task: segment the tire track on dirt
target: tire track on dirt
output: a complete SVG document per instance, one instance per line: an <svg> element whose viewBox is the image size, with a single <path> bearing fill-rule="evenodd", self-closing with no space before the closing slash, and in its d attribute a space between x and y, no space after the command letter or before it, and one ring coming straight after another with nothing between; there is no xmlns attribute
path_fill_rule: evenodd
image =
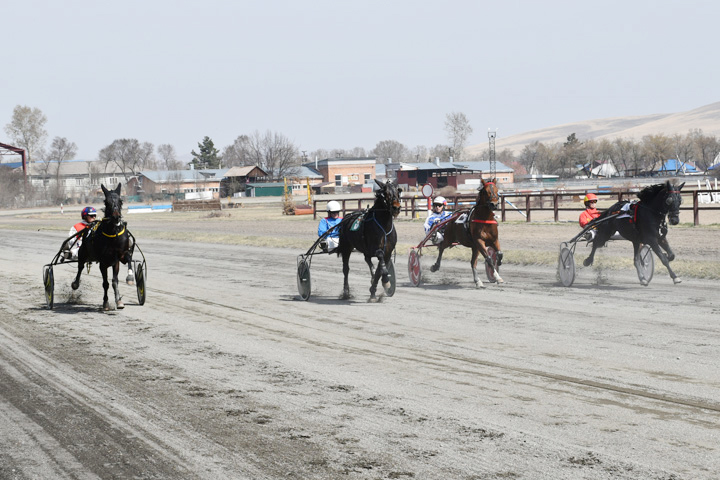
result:
<svg viewBox="0 0 720 480"><path fill-rule="evenodd" d="M322 346L330 350L341 348L359 355L370 354L380 357L417 363L445 370L451 366L447 361L452 360L468 367L486 367L508 372L609 392L622 394L631 397L652 400L672 405L692 408L714 412L720 412L720 403L683 396L665 394L635 387L619 385L546 371L519 367L497 362L487 361L441 352L421 351L401 346L395 343L376 341L370 342L364 337L356 336L350 339L354 344L369 343L373 348L359 348L348 343L330 343L304 339L296 335L288 335L287 329L265 327L251 321L239 320L237 316L227 316L226 319L231 322L241 322L245 326L264 331L273 335L284 336L295 340L310 342L315 346ZM330 332L293 321L284 316L262 313L255 310L225 304L174 292L159 290L154 290L154 292L182 299L189 302L223 309L269 320L298 328ZM403 350L407 355L403 356L387 353L393 350ZM470 368L465 373L478 374L477 370ZM431 354L435 361L426 358ZM457 368L456 364L451 367Z"/></svg>

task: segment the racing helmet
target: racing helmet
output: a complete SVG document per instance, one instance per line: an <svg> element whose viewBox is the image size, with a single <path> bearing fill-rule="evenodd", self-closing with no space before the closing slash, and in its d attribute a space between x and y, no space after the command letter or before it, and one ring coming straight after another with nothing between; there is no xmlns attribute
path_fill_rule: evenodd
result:
<svg viewBox="0 0 720 480"><path fill-rule="evenodd" d="M446 206L447 204L447 203L446 199L442 196L437 196L433 201L433 205L441 205Z"/></svg>
<svg viewBox="0 0 720 480"><path fill-rule="evenodd" d="M340 212L342 209L340 203L336 201L329 201L326 206L326 210L329 212Z"/></svg>
<svg viewBox="0 0 720 480"><path fill-rule="evenodd" d="M84 220L88 215L96 216L96 210L93 206L88 206L83 209L81 213L81 218Z"/></svg>
<svg viewBox="0 0 720 480"><path fill-rule="evenodd" d="M587 193L583 201L586 206L587 206L588 202L591 201L597 201L598 199L596 195L592 193Z"/></svg>

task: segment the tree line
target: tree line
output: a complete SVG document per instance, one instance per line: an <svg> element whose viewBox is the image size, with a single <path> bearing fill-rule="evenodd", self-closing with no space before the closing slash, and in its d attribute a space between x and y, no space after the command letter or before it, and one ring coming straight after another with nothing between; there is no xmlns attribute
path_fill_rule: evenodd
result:
<svg viewBox="0 0 720 480"><path fill-rule="evenodd" d="M686 135L676 134L670 136L662 134L647 135L638 140L625 138L590 140L580 141L573 132L565 142L547 144L537 141L525 146L518 156L509 151L504 151L497 155L498 160L516 169L516 173L538 173L558 175L562 178L576 177L580 171L589 176L593 166L608 163L628 176L647 175L661 167L669 159L677 159L680 163L694 165L699 171L704 171L713 164L720 150L720 139L713 135L705 135L701 129L692 129Z"/></svg>
<svg viewBox="0 0 720 480"><path fill-rule="evenodd" d="M237 166L258 166L275 179L294 175L302 164L313 160L338 157L376 157L379 163L450 161L476 161L489 159L489 150L470 156L464 151L473 130L467 117L461 111L446 114L444 126L448 144L409 147L396 140L381 140L370 151L364 148L300 150L299 146L282 133L269 131L241 134L230 144L219 150L210 137L206 135L191 152L192 160L189 164L196 168L219 168ZM611 162L616 169L630 175L637 175L655 170L668 159L676 158L681 162L695 164L698 169L705 170L712 165L720 149L720 140L697 129L682 135L648 135L639 140L629 139L579 140L574 133L567 137L567 141L550 144L535 142L525 146L518 155L507 149L496 154L496 159L519 173L543 173L568 178L577 176L579 165L589 175L593 166ZM47 118L40 109L17 105L5 130L14 145L26 150L31 173L59 180L61 164L76 157L78 146L65 137L55 136L48 146ZM98 152L97 161L106 169L112 164L129 179L145 170L180 170L189 167L179 160L175 147L170 144L155 145L135 139L116 139ZM54 191L46 192L49 200L59 201L63 195L60 181L52 183ZM9 188L8 174L3 172L2 189L12 193L18 188Z"/></svg>

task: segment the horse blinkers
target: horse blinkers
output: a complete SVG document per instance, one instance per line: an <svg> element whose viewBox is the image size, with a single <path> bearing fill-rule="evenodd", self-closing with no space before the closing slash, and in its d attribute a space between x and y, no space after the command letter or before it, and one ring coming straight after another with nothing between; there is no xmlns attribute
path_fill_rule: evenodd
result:
<svg viewBox="0 0 720 480"><path fill-rule="evenodd" d="M482 183L482 186L478 188L481 196L484 191L488 196L486 204L492 211L497 210L499 202L499 195L494 178L487 181L481 179ZM486 188L489 184L491 187L487 189Z"/></svg>

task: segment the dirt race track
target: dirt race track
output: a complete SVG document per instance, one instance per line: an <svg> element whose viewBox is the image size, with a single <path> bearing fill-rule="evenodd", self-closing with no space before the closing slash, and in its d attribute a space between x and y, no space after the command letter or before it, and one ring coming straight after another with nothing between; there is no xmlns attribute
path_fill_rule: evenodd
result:
<svg viewBox="0 0 720 480"><path fill-rule="evenodd" d="M579 270L575 286L566 289L556 282L554 267L505 264L501 272L507 284L474 289L467 263L451 259L418 289L408 283L406 251L397 253L397 294L376 303L367 303L369 279L363 260L354 254L350 280L354 299L339 300L342 287L341 261L333 256L316 257L312 265L313 296L301 302L296 289L296 256L305 249L214 244L152 238L151 231L190 228L191 223L164 222L137 216L128 219L149 262L147 303L139 307L134 288L121 283L126 309L101 313L101 281L96 265L74 295L69 286L74 273L69 266L55 266L55 309L45 307L41 274L64 238L71 219L2 219L0 273L0 479L464 479L713 479L720 473L720 309L717 281L688 278L674 286L658 260L652 284L642 288L633 269L612 271ZM309 219L294 222L292 231L311 245L315 223ZM524 226L500 227L507 248L528 241L517 236ZM716 229L676 250L678 256L692 255L699 243L718 238ZM418 241L419 222L401 227L401 242ZM552 250L578 228L559 228L545 248ZM222 219L198 220L197 230L224 229ZM41 222L61 228L39 231L31 225ZM244 234L252 233L247 223L239 225Z"/></svg>

